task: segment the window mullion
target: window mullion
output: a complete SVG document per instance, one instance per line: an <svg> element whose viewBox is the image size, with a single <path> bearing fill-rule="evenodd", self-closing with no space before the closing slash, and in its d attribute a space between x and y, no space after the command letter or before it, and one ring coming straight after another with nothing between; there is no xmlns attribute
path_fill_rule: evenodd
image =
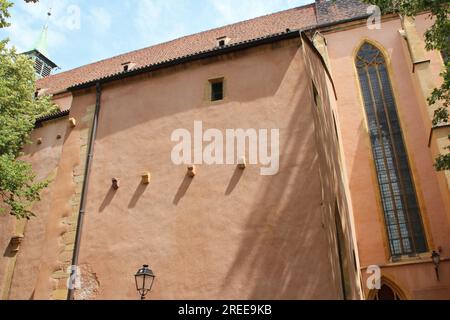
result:
<svg viewBox="0 0 450 320"><path fill-rule="evenodd" d="M393 133L391 123L384 92L383 86L379 72L378 65L376 65L375 68L382 98L383 105L386 116L391 144L393 153L392 155L395 162L396 170L398 176L399 184L401 192L400 191L400 196L402 200L404 215L406 220L408 224L409 234L410 239L411 237L413 253L416 253L416 248L414 232L410 221L409 210L407 202L405 197L406 193L403 180L403 176L399 165L397 149L393 139ZM402 138L402 134L400 137Z"/></svg>
<svg viewBox="0 0 450 320"><path fill-rule="evenodd" d="M397 227L399 238L402 255L405 252L403 243L402 238L401 230L398 217L398 210L397 205L392 187L392 183L389 170L385 148L384 142L380 128L381 128L379 121L376 102L370 77L368 64L365 67L365 73L367 77L369 88L370 93L372 101L372 106L377 127L378 135L381 147L383 154L383 159L387 175L389 189L392 202L395 213L395 220ZM385 218L388 231L388 236L390 240L391 246L393 245L392 240L393 240L390 235L390 230L389 226L390 226L388 218L385 211ZM395 250L395 248L391 247L391 250Z"/></svg>

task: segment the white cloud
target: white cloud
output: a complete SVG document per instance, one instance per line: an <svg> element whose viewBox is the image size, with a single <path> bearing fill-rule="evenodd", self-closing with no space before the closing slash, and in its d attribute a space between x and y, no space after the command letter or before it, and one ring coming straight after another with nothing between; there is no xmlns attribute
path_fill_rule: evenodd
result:
<svg viewBox="0 0 450 320"><path fill-rule="evenodd" d="M12 43L21 51L25 51L33 45L47 20L48 9L52 6L52 15L49 21L49 35L48 40L50 56L65 69L84 64L99 59L170 40L190 34L304 4L314 0L188 0L124 0L116 1L98 0L94 1L82 0L41 0L37 3L26 3L22 0L15 0L15 5L11 12L12 27L0 30L0 38L9 37ZM76 18L73 8L79 10L79 24L73 22Z"/></svg>
<svg viewBox="0 0 450 320"><path fill-rule="evenodd" d="M311 2L312 0L272 0L268 1L258 0L205 0L201 1L195 0L190 1L178 0L141 0L137 1L128 1L124 3L132 2L134 4L135 12L133 23L136 30L133 38L140 44L146 46L170 40L192 33L240 21ZM202 28L204 25L209 27Z"/></svg>
<svg viewBox="0 0 450 320"><path fill-rule="evenodd" d="M239 21L258 16L263 15L268 12L273 11L272 8L278 6L280 1L279 0L267 1L249 0L245 1L231 0L212 0L211 2L214 8L218 11L221 16L222 20L226 23L230 23Z"/></svg>
<svg viewBox="0 0 450 320"><path fill-rule="evenodd" d="M11 13L11 26L3 30L10 39L12 44L16 46L19 51L25 51L31 48L36 41L45 23L49 23L48 36L48 42L49 52L67 43L67 33L68 31L66 22L67 18L66 11L67 7L70 3L66 0L62 0L52 3L52 15L49 20L47 14L50 7L50 0L42 0L37 3L26 3L23 1L16 1Z"/></svg>
<svg viewBox="0 0 450 320"><path fill-rule="evenodd" d="M16 47L19 52L23 52L29 50L37 39L37 33L32 29L25 23L18 20L5 30L12 44Z"/></svg>
<svg viewBox="0 0 450 320"><path fill-rule="evenodd" d="M101 32L106 32L110 30L112 21L112 16L106 9L99 7L95 7L90 9L89 16L89 20L91 25L96 27L95 28L94 30Z"/></svg>
<svg viewBox="0 0 450 320"><path fill-rule="evenodd" d="M136 12L134 19L134 26L137 32L136 35L139 42L144 44L145 46L173 39L185 35L188 27L179 21L187 22L183 17L187 11L185 2L178 0L167 1L161 0L140 0L137 5Z"/></svg>
<svg viewBox="0 0 450 320"><path fill-rule="evenodd" d="M70 17L68 10L73 4L68 0L60 0L56 1L50 0L41 0L36 3L26 3L23 1L17 1L14 6L18 8L17 12L21 15L21 18L25 18L30 22L39 23L43 25L48 19L49 26L52 26L58 28L67 28L67 21ZM51 8L51 16L49 20L47 14L48 13Z"/></svg>
<svg viewBox="0 0 450 320"><path fill-rule="evenodd" d="M210 3L220 16L220 18L217 22L217 26L221 25L233 23L271 13L289 8L302 5L313 2L312 0L273 0L269 1L251 0L209 0Z"/></svg>

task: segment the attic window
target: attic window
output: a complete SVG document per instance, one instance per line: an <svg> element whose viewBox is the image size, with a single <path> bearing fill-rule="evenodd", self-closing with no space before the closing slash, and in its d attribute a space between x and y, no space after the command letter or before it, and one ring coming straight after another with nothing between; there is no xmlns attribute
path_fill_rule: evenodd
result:
<svg viewBox="0 0 450 320"><path fill-rule="evenodd" d="M136 64L131 62L124 62L126 63L122 63L123 72L127 72L134 68Z"/></svg>
<svg viewBox="0 0 450 320"><path fill-rule="evenodd" d="M34 94L34 96L36 99L44 95L45 93L48 89L49 88L37 88Z"/></svg>
<svg viewBox="0 0 450 320"><path fill-rule="evenodd" d="M218 48L219 47L223 47L230 43L230 38L229 38L225 36L221 37L220 37L216 39L217 43Z"/></svg>

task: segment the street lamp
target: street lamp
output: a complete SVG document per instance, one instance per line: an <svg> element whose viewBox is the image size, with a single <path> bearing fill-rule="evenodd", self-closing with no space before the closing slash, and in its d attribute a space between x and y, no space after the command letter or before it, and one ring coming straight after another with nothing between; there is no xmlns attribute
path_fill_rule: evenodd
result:
<svg viewBox="0 0 450 320"><path fill-rule="evenodd" d="M151 291L155 276L153 272L149 267L148 265L143 265L143 267L139 269L135 275L136 288L139 293L141 296L141 300L144 300L147 293Z"/></svg>
<svg viewBox="0 0 450 320"><path fill-rule="evenodd" d="M432 260L435 266L435 270L437 279L439 282L439 270L440 258L441 258L439 253L435 251L433 251L431 257Z"/></svg>

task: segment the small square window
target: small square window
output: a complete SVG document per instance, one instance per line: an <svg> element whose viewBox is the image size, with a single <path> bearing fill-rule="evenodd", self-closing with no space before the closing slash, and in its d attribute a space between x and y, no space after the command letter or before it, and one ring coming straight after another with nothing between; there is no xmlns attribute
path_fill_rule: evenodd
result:
<svg viewBox="0 0 450 320"><path fill-rule="evenodd" d="M216 39L217 46L219 47L223 47L229 44L230 40L231 39L226 36L222 36L224 37L220 37Z"/></svg>
<svg viewBox="0 0 450 320"><path fill-rule="evenodd" d="M211 101L216 101L223 100L224 96L224 83L223 79L219 79L215 80L211 80L210 82L211 90Z"/></svg>

